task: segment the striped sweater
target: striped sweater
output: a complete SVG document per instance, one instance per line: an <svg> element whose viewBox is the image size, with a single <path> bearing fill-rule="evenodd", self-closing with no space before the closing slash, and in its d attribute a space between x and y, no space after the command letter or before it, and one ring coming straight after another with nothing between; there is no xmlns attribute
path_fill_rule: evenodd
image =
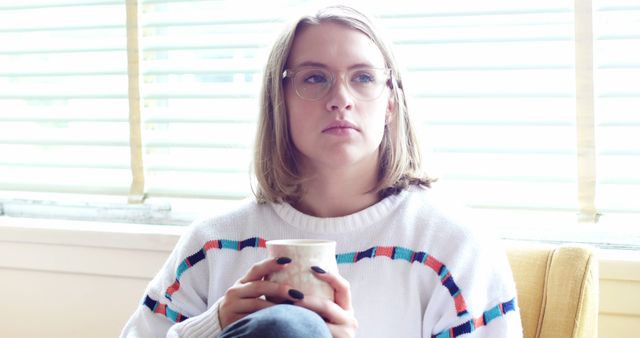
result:
<svg viewBox="0 0 640 338"><path fill-rule="evenodd" d="M508 262L499 241L487 235L485 229L468 225L458 210L443 207L432 190L413 187L396 195L390 196L368 208L348 216L332 218L318 218L301 213L288 204L260 204L250 199L233 212L195 222L183 235L165 264L149 285L137 309L123 329L122 337L215 337L220 331L217 309L220 298L254 263L266 257L265 241L271 239L299 238L330 239L337 241L337 260L340 274L350 282L354 310L359 326L357 337L522 337L522 332L514 283Z"/></svg>

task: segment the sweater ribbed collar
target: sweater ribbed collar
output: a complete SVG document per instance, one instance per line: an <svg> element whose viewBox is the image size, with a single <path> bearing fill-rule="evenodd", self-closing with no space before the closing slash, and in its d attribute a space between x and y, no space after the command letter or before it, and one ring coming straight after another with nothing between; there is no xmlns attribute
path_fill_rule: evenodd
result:
<svg viewBox="0 0 640 338"><path fill-rule="evenodd" d="M338 233L359 230L375 224L394 210L408 194L407 190L404 190L396 195L392 195L367 208L347 216L322 218L308 215L299 211L287 203L271 204L276 214L286 222L295 227L307 231L321 233Z"/></svg>

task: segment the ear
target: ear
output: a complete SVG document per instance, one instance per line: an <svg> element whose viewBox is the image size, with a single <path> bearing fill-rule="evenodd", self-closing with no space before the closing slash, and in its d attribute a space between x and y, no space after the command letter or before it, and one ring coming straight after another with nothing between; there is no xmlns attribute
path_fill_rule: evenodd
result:
<svg viewBox="0 0 640 338"><path fill-rule="evenodd" d="M394 114L396 114L396 101L395 96L393 91L392 91L389 96L386 113L385 116L385 125L389 125L391 122L393 118Z"/></svg>

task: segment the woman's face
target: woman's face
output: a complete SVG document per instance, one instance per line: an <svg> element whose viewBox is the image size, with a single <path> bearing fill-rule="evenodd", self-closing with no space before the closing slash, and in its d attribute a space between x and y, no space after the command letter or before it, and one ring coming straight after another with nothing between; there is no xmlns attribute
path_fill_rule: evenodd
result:
<svg viewBox="0 0 640 338"><path fill-rule="evenodd" d="M297 94L293 84L294 79L289 76L285 82L285 93L290 132L297 151L298 162L301 166L302 174L307 176L326 169L352 169L359 170L364 174L377 173L378 159L378 149L382 139L386 122L393 107L389 88L385 85L378 97L371 100L364 100L358 97L358 86L364 86L371 81L368 73L361 73L357 70L368 68L385 69L385 62L382 54L373 41L361 32L336 23L323 23L309 26L297 33L287 64L287 69L298 73L295 83L316 86L318 82L329 83L323 75L333 74L335 78L333 84L323 97L315 100L305 100ZM301 71L310 67L323 71L300 75ZM302 85L298 85L298 91L302 90Z"/></svg>

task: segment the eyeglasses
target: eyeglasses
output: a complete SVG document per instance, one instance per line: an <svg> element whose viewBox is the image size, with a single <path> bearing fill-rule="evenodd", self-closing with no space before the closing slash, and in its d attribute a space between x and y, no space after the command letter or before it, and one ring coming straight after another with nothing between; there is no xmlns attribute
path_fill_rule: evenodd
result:
<svg viewBox="0 0 640 338"><path fill-rule="evenodd" d="M309 67L303 66L294 70L290 69L286 69L283 73L283 79L290 78L294 89L298 96L303 99L312 101L319 100L326 96L335 84L337 76L332 72L326 69L319 67ZM349 91L356 99L368 101L377 99L382 93L384 88L391 76L391 70L382 68L355 68L347 72L344 80Z"/></svg>

